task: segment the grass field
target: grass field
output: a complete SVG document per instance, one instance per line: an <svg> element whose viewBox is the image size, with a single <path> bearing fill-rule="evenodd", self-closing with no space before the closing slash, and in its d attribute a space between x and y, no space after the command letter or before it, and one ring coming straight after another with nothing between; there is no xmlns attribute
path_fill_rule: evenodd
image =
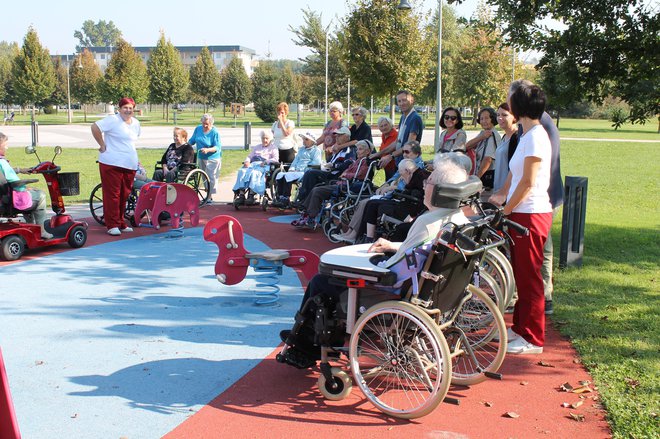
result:
<svg viewBox="0 0 660 439"><path fill-rule="evenodd" d="M563 334L571 339L600 392L615 438L636 438L659 437L660 389L660 293L660 231L660 151L656 143L626 143L591 141L562 141L562 172L564 176L586 176L589 180L583 267L555 271L555 313L551 319ZM67 197L67 202L86 201L92 188L99 181L95 150L68 149L57 159L64 171L79 171L81 175L81 197ZM222 175L228 175L238 168L245 155L244 151L224 151ZM8 152L14 166L29 166L35 163L34 157L25 155L19 147ZM139 150L140 158L150 172L162 152L151 150ZM556 262L559 256L561 218L557 218L553 228ZM577 130L575 137L583 137L594 130ZM576 128L588 121L576 121ZM638 132L634 138L645 138ZM40 151L50 150L40 146Z"/></svg>

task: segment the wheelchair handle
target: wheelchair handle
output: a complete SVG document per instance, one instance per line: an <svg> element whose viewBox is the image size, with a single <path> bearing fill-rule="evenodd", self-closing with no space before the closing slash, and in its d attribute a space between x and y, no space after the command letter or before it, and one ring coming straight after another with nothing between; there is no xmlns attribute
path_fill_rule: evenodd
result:
<svg viewBox="0 0 660 439"><path fill-rule="evenodd" d="M515 230L519 233L525 236L529 236L529 229L521 225L520 224L505 218L502 219L502 224L507 226Z"/></svg>

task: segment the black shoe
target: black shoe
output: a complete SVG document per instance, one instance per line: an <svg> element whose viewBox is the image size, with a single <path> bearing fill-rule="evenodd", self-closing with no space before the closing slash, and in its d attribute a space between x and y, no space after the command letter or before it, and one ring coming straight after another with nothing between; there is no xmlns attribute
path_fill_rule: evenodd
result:
<svg viewBox="0 0 660 439"><path fill-rule="evenodd" d="M291 330L283 330L281 331L280 332L280 338L282 342L286 343L291 333Z"/></svg>
<svg viewBox="0 0 660 439"><path fill-rule="evenodd" d="M548 315L552 315L553 313L553 304L552 300L546 300L545 303L545 314Z"/></svg>
<svg viewBox="0 0 660 439"><path fill-rule="evenodd" d="M281 356L283 362L299 369L306 369L316 365L317 359L313 358L306 353L299 350L295 348L289 348L285 354Z"/></svg>

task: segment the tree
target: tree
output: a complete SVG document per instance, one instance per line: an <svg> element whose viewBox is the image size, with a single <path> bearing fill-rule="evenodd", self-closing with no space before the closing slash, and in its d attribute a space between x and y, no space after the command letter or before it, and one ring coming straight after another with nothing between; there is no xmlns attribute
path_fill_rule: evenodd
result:
<svg viewBox="0 0 660 439"><path fill-rule="evenodd" d="M252 98L252 84L250 79L246 72L241 59L237 57L233 57L229 64L225 67L221 73L221 83L219 97L219 101L226 105L233 103L241 103L246 104L250 102Z"/></svg>
<svg viewBox="0 0 660 439"><path fill-rule="evenodd" d="M307 91L314 94L314 99L325 100L326 36L328 36L328 101L340 100L347 96L347 86L346 82L347 74L341 55L342 50L339 43L337 30L331 30L329 26L324 27L322 21L322 15L309 9L303 11L304 24L297 28L289 27L289 29L296 37L293 41L297 46L309 48L312 53L303 59L304 64L303 73L311 79L311 89Z"/></svg>
<svg viewBox="0 0 660 439"><path fill-rule="evenodd" d="M301 84L297 74L295 74L291 66L285 66L280 72L279 86L283 93L285 102L292 103L299 103L301 96Z"/></svg>
<svg viewBox="0 0 660 439"><path fill-rule="evenodd" d="M280 86L280 76L273 66L266 62L262 62L254 71L252 78L253 90L253 101L256 115L263 121L270 124L276 120L276 107L279 102L283 101L285 97L285 93Z"/></svg>
<svg viewBox="0 0 660 439"><path fill-rule="evenodd" d="M344 61L352 82L367 96L372 95L377 97L394 96L397 89L405 88L415 93L421 91L428 81L430 58L430 47L426 42L427 36L423 28L424 21L421 14L411 11L397 11L397 2L389 0L357 0L345 21L343 44Z"/></svg>
<svg viewBox="0 0 660 439"><path fill-rule="evenodd" d="M116 103L123 97L131 97L138 103L145 103L147 98L149 83L145 64L137 53L129 43L122 39L119 39L116 50L114 51L106 69L101 88L101 97L105 102Z"/></svg>
<svg viewBox="0 0 660 439"><path fill-rule="evenodd" d="M534 49L543 53L538 68L549 66L558 74L562 76L567 88L578 92L574 99L586 98L599 103L608 95L619 97L631 105L629 121L643 123L648 117L660 113L660 70L657 63L660 58L660 42L657 37L660 32L660 15L654 9L653 2L641 0L572 0L568 1L540 0L532 2L520 0L487 0L489 4L498 8L498 20L504 27L504 34L509 42L525 49ZM564 23L563 29L550 28L547 24L549 18Z"/></svg>
<svg viewBox="0 0 660 439"><path fill-rule="evenodd" d="M197 101L205 105L205 112L209 105L214 105L221 86L221 77L212 59L209 49L205 46L201 51L195 63L191 68L190 73L190 87Z"/></svg>
<svg viewBox="0 0 660 439"><path fill-rule="evenodd" d="M93 54L89 50L85 49L81 53L76 56L70 67L70 78L71 94L74 99L81 103L84 111L84 121L87 122L87 105L94 104L100 100L100 92L102 80L102 74L100 69L94 60Z"/></svg>
<svg viewBox="0 0 660 439"><path fill-rule="evenodd" d="M42 47L38 38L36 31L30 26L24 39L22 47L18 55L13 60L12 66L13 90L17 103L22 105L29 104L33 105L46 99L54 92L56 85L56 77L52 62L50 58L48 50Z"/></svg>
<svg viewBox="0 0 660 439"><path fill-rule="evenodd" d="M73 36L78 39L80 44L76 46L76 51L81 52L83 48L116 46L123 33L116 27L112 20L108 22L104 20L100 20L96 23L91 20L87 20L83 22L82 30L76 30Z"/></svg>
<svg viewBox="0 0 660 439"><path fill-rule="evenodd" d="M54 90L50 97L49 97L40 103L46 107L53 105L59 106L67 104L67 67L58 56L53 62L56 79L56 85ZM50 110L45 109L44 112L49 112Z"/></svg>
<svg viewBox="0 0 660 439"><path fill-rule="evenodd" d="M7 104L11 103L11 98L13 94L12 89L12 81L11 70L13 59L18 55L19 49L18 45L15 43L8 43L3 40L0 44L0 102Z"/></svg>
<svg viewBox="0 0 660 439"><path fill-rule="evenodd" d="M169 113L169 104L178 102L184 100L189 82L188 73L184 67L179 52L170 41L166 41L162 32L156 47L152 52L149 60L147 64L147 71L149 78L149 93L150 101L155 103L164 104L165 119L168 121Z"/></svg>
<svg viewBox="0 0 660 439"><path fill-rule="evenodd" d="M490 12L484 3L480 3L477 9L476 18L469 23L464 32L461 42L459 63L457 67L463 72L470 72L458 76L455 82L458 97L463 103L473 106L475 116L479 109L485 106L495 107L505 100L507 88L511 81L510 70L511 63L510 58L512 52L501 43L501 33L490 24Z"/></svg>

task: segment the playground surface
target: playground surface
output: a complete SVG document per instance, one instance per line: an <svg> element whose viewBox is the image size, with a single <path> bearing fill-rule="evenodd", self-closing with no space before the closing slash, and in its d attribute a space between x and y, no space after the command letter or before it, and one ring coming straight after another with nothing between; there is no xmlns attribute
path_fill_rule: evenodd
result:
<svg viewBox="0 0 660 439"><path fill-rule="evenodd" d="M284 213L252 207L237 211L222 202L201 209L201 226L192 229L187 223L183 237L173 238L166 226L159 231L142 228L115 239L91 219L87 246L73 251L67 247L29 252L18 262L0 262L3 290L0 305L0 339L18 424L24 438L144 438L289 437L293 438L354 436L365 437L485 438L502 437L598 438L611 436L595 387L589 383L582 394L561 390L565 382L576 388L591 380L569 342L561 338L549 319L545 352L541 355L507 357L501 370L503 380L490 380L472 387L451 386L449 396L459 399L460 405L442 404L428 416L410 421L388 418L368 403L356 387L345 401L325 401L316 387L318 370L299 370L275 362L280 330L290 327L303 292L301 277L288 267L279 281L281 296L277 306L256 306L253 299L262 286L251 270L244 282L234 286L220 285L213 273L218 247L202 239L202 225L218 214L236 216L246 232L246 248L252 252L273 248L304 248L320 253L335 247L319 232L293 230Z"/></svg>

